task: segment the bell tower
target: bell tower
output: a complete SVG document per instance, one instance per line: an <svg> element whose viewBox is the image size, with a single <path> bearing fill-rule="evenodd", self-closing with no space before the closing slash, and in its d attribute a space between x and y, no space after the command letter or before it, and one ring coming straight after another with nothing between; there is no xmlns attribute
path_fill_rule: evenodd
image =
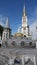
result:
<svg viewBox="0 0 37 65"><path fill-rule="evenodd" d="M5 25L3 31L2 40L5 40L10 38L11 31L8 20L8 17L7 17Z"/></svg>
<svg viewBox="0 0 37 65"><path fill-rule="evenodd" d="M28 36L29 32L29 28L28 23L26 12L25 6L24 4L23 10L22 21L22 34L23 32L24 36Z"/></svg>

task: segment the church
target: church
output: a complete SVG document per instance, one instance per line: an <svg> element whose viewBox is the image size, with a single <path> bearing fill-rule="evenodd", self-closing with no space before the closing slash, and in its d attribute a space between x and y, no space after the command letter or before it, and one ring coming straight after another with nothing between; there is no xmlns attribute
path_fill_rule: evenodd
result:
<svg viewBox="0 0 37 65"><path fill-rule="evenodd" d="M29 43L33 46L31 47L35 47L34 41L32 40L31 35L29 29L28 21L27 18L25 6L24 5L22 18L22 23L21 27L18 28L18 32L16 32L12 37L11 33L11 29L9 24L8 17L7 19L3 29L2 39L3 43L7 42L8 44L9 42L8 46L10 44L11 46L10 42L11 43L17 46L21 46L21 44L25 46L26 47L27 46L28 48L29 46L30 48ZM32 45L32 43L33 43L33 44ZM4 45L4 44L3 44L3 45Z"/></svg>
<svg viewBox="0 0 37 65"><path fill-rule="evenodd" d="M13 35L17 36L21 35L19 36L23 35L21 36L26 37L32 36L30 34L28 22L26 12L25 5L23 9L22 19L22 23L21 27L18 28L18 32L17 32ZM11 32L10 26L9 23L8 18L7 18L3 31L2 40L5 39L5 40L9 38L11 34L10 32Z"/></svg>
<svg viewBox="0 0 37 65"><path fill-rule="evenodd" d="M36 45L37 43L35 43L34 39L33 41L29 30L29 28L28 21L25 7L24 5L22 19L22 23L21 27L18 28L18 32L17 32L13 35L11 35L11 29L9 24L8 17L7 19L3 29L2 39L2 43L0 49L0 65L37 65L37 51L36 47L37 49ZM0 38L1 40L1 35Z"/></svg>

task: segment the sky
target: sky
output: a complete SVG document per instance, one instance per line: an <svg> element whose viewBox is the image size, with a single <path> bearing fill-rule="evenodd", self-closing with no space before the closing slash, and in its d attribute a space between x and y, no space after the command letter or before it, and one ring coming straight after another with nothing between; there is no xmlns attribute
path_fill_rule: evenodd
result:
<svg viewBox="0 0 37 65"><path fill-rule="evenodd" d="M30 25L30 30L32 38L32 39L36 40L37 38L37 21L36 19L34 23L31 24L33 25Z"/></svg>
<svg viewBox="0 0 37 65"><path fill-rule="evenodd" d="M12 34L16 33L18 31L18 27L21 26L22 22L22 17L23 9L24 5L25 5L27 17L28 17L28 23L30 27L34 22L37 23L36 20L37 22L37 0L0 0L0 24L3 25L5 24L6 20L7 16L8 17L10 26L12 30Z"/></svg>

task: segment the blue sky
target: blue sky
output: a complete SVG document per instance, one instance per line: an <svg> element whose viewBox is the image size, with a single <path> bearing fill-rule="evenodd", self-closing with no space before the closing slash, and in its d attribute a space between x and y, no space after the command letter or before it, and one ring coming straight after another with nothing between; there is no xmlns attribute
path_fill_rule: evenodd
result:
<svg viewBox="0 0 37 65"><path fill-rule="evenodd" d="M21 25L22 21L22 15L24 3L26 7L26 11L28 18L28 22L30 26L34 21L35 20L37 19L37 0L0 0L0 24L4 24L7 16L9 19L9 23L12 29L12 32L13 34L18 31L19 30L17 30L20 25Z"/></svg>

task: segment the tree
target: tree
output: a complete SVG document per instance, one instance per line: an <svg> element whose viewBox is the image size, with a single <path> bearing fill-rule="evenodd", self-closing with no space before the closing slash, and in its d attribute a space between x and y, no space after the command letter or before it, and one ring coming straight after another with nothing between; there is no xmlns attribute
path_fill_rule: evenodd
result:
<svg viewBox="0 0 37 65"><path fill-rule="evenodd" d="M0 34L2 38L3 28L0 24Z"/></svg>

